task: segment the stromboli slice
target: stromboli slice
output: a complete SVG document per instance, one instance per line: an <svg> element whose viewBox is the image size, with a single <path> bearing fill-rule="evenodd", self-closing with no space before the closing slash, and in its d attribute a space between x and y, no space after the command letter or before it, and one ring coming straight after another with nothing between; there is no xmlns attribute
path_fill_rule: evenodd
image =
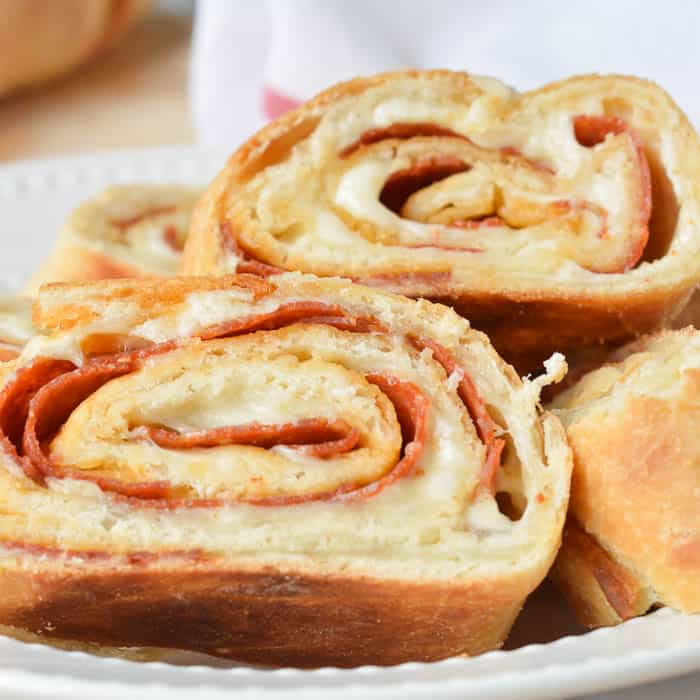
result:
<svg viewBox="0 0 700 700"><path fill-rule="evenodd" d="M85 281L124 277L166 277L176 274L188 229L192 210L200 193L193 188L171 185L120 185L107 188L94 198L83 203L70 215L60 232L51 256L27 284L25 291L33 295L43 283L65 281Z"/></svg>
<svg viewBox="0 0 700 700"><path fill-rule="evenodd" d="M233 271L269 274L281 269L343 276L415 297L421 296L448 303L489 334L497 349L525 366L553 351L604 341L619 341L660 326L683 304L700 277L699 193L700 145L686 118L662 90L649 82L620 76L572 78L520 96L495 80L442 71L407 71L357 79L334 87L263 129L238 150L211 186L196 212L184 260L184 271L197 274Z"/></svg>
<svg viewBox="0 0 700 700"><path fill-rule="evenodd" d="M587 374L553 401L551 406L564 423L574 455L570 511L562 546L553 573L580 620L591 627L615 624L662 604L687 612L700 613L700 519L696 500L700 487L700 454L696 437L700 420L700 333L690 328L680 331L666 331L635 342L614 352L608 363Z"/></svg>
<svg viewBox="0 0 700 700"><path fill-rule="evenodd" d="M553 358L544 377L524 383L498 356L484 336L449 309L423 301L413 301L342 281L289 274L265 280L251 275L45 286L34 309L37 323L50 335L30 342L0 388L0 426L4 436L0 491L1 580L0 623L31 630L50 624L54 636L121 646L136 645L181 647L259 663L300 665L394 663L485 651L500 646L526 596L543 578L558 548L568 495L570 456L559 421L538 409L539 389L564 373L563 359Z"/></svg>

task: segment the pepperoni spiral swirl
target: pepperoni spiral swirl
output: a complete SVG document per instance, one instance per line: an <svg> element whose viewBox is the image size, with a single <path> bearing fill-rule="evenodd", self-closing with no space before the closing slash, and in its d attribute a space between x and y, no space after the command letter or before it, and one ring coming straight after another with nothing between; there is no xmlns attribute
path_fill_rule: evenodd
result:
<svg viewBox="0 0 700 700"><path fill-rule="evenodd" d="M434 659L497 647L526 597L543 578L556 551L563 522L571 464L560 424L538 408L540 388L562 376L563 362L554 358L541 379L523 382L497 355L485 337L447 307L397 296L350 283L291 274L265 279L250 275L146 281L116 280L90 285L44 287L33 310L42 333L28 342L18 358L0 367L0 579L7 594L0 602L0 624L103 644L172 646L267 664L348 665ZM386 639L401 629L409 641L387 654Z"/></svg>
<svg viewBox="0 0 700 700"><path fill-rule="evenodd" d="M121 395L131 396L144 387L144 374L156 371L166 374L160 382L176 382L184 353L192 355L192 348L168 341L145 348L89 359L79 368L67 360L39 358L21 369L5 387L0 400L0 425L5 449L35 482L42 484L49 478L71 478L95 482L102 490L150 507L209 507L234 502L262 505L286 505L318 500L349 501L373 497L398 480L415 473L427 436L430 401L421 388L387 370L352 371L352 376L334 378L352 382L357 403L362 397L369 406L351 422L345 417L308 415L306 407L290 418L266 422L257 420L189 429L171 426L142 410L138 416L118 410ZM353 316L340 306L318 302L295 302L279 305L275 311L207 327L197 333L197 362L209 363L256 397L267 385L282 402L290 402L295 395L274 385L277 372L292 376L298 368L309 381L322 383L323 391L342 390L331 381L340 371L317 351L310 360L289 362L304 344L304 335L295 324L320 325L320 343L338 345L342 333L364 334L371 327L375 334L389 332L374 320ZM157 469L157 478L149 478L151 470L138 462L136 454L127 462L108 457L85 456L96 442L96 453L106 446L112 448L116 444L179 451L239 447L241 454L231 452L231 459L241 458L245 483L197 484L182 478L175 481ZM504 439L496 437L497 428L472 380L443 346L433 340L411 337L402 341L405 352L414 355L428 349L437 364L451 375L458 375L457 392L485 449L479 488L492 492ZM276 462L267 471L258 463L265 458L258 453L281 447L294 454L306 470L297 484L275 479ZM277 341L282 346L267 359L270 365L259 382L242 382L241 374L250 372L251 353L256 349L262 353ZM100 416L106 419L96 435L94 425ZM335 477L331 461L344 473Z"/></svg>
<svg viewBox="0 0 700 700"><path fill-rule="evenodd" d="M376 76L336 86L263 129L239 149L207 191L195 215L183 265L188 273L248 272L265 276L289 270L344 277L414 297L423 297L449 304L489 335L497 350L525 374L552 352L627 338L657 328L683 303L700 277L700 235L692 223L699 215L700 141L667 95L651 84L619 76L573 78L521 96L494 80L443 71L407 71Z"/></svg>

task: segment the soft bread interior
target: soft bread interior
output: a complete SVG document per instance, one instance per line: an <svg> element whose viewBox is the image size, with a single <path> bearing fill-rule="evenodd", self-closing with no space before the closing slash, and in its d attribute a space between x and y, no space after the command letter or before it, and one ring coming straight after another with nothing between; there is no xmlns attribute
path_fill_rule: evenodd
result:
<svg viewBox="0 0 700 700"><path fill-rule="evenodd" d="M196 550L244 565L311 566L315 572L365 572L397 578L423 576L446 580L506 574L535 581L556 552L567 502L570 455L557 420L541 411L538 404L540 388L564 374L563 360L554 358L542 378L521 381L493 350L485 337L448 308L378 292L344 282L288 273L267 284L247 276L140 283L117 281L90 286L47 286L35 306L35 320L51 335L30 342L13 371L39 357L63 358L81 366L86 342L112 334L120 343L179 340L178 349L149 358L137 372L104 385L71 415L50 448L64 459L90 469L170 471L208 493L240 493L256 448L231 446L177 453L150 444L124 444L132 420L201 428L247 416L279 421L321 409L365 428L361 450L391 451L394 439L377 412L390 414L363 380L363 375L387 369L418 387L429 399L428 437L414 477L402 479L371 498L348 503L316 502L270 507L236 503L213 508L148 510L115 500L93 484L71 478L51 479L41 488L12 466L1 472L2 538L72 550L103 549L119 552ZM237 318L273 311L284 303L319 299L383 324L390 333L351 333L318 325L295 324L282 329L211 341L188 339L199 330ZM455 393L459 378L448 374L427 349L418 350L405 339L410 336L434 338L449 351L476 386L508 444L493 494L476 490L484 454L472 421ZM280 465L268 473L271 488L288 489L285 479L325 480L350 454L330 461L323 469L278 447L262 457ZM518 507L517 517L501 512L496 494L508 492Z"/></svg>

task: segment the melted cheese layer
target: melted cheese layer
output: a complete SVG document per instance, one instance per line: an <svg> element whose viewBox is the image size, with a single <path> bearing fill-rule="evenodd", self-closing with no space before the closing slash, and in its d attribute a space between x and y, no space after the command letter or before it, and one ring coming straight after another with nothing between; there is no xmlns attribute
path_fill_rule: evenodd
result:
<svg viewBox="0 0 700 700"><path fill-rule="evenodd" d="M48 289L39 300L36 317L58 329L52 335L34 340L18 361L18 367L42 356L62 357L80 354L82 339L98 333L135 334L160 342L178 339L178 349L149 359L141 370L106 384L72 414L51 448L62 460L86 470L97 468L132 477L159 474L195 484L201 494L240 493L255 465L274 488L286 489L299 471L313 488L335 477L335 467L346 469L345 456L322 466L295 458L286 447L267 450L267 461L247 457L249 448L221 447L182 451L133 442L128 428L141 421L183 429L218 426L222 422L250 419L280 420L322 412L345 419L363 431L369 446L383 455L394 439L396 421L361 376L369 372L384 372L415 384L430 400L425 448L413 476L401 479L371 498L349 503L317 502L275 507L234 504L211 508L155 510L118 501L94 484L70 478L51 479L41 488L10 467L0 471L0 537L83 549L108 547L111 551L157 551L194 548L239 560L308 560L360 571L370 563L387 575L405 576L407 562L437 577L468 577L475 571L497 571L551 557L563 522L570 463L557 421L538 415L538 396L543 384L562 375L562 363L553 359L547 375L533 382L521 382L469 324L446 307L385 294L342 281L292 274L275 277L266 294L256 296L225 278L209 290L187 280L146 283L115 281L91 287ZM428 350L416 351L407 337L431 338L443 345L473 382L507 437L509 456L495 487L515 492L524 509L517 522L505 516L490 493L473 498L484 460L484 447L457 392L457 377L446 372ZM186 340L187 336L219 322L233 308L237 319L264 313L291 300L337 304L353 317L371 317L391 332L351 333L316 324L302 324L215 341ZM161 309L154 301L155 293L175 299L173 290L187 284L191 291ZM84 319L71 327L60 319Z"/></svg>

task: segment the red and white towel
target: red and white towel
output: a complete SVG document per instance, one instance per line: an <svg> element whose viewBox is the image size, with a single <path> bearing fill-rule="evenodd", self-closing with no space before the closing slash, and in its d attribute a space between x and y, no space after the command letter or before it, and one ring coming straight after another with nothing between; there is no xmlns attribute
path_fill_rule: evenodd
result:
<svg viewBox="0 0 700 700"><path fill-rule="evenodd" d="M589 0L585 3L566 3L543 0L380 0L198 0L191 72L191 108L198 139L203 145L220 145L232 149L267 121L332 84L351 77L405 67L443 67L496 76L520 89L529 89L558 78L589 72L627 73L652 78L669 91L695 122L700 125L700 92L696 89L700 52L700 3L666 0L662 5L634 0Z"/></svg>

